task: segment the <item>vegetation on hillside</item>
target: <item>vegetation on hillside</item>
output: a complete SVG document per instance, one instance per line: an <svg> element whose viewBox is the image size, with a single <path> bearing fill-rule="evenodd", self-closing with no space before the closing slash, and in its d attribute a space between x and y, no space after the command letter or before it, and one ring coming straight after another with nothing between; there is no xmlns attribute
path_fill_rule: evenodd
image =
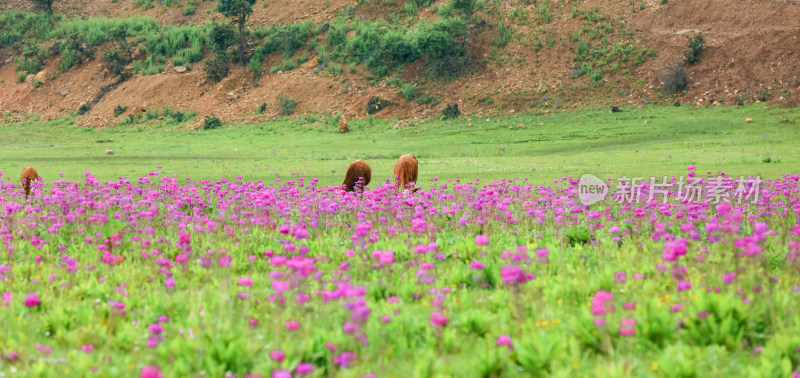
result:
<svg viewBox="0 0 800 378"><path fill-rule="evenodd" d="M318 60L317 74L341 75L345 68L354 73L362 66L368 71L364 73L369 82L399 73L407 64L423 59L426 78L453 80L489 62L474 59L468 43L485 20L501 20L490 24L496 36L492 39L496 49L503 49L516 41L527 47L530 38L534 38L533 49L537 51L544 47L542 37L549 47L555 45L555 36L548 35L544 26L552 22L552 12L546 1L536 3L536 13L529 16L525 7L514 8L509 14L502 13L496 4L465 0L455 0L432 7L438 17L429 20L420 18L419 11L432 5L429 1L408 1L399 13L391 11L388 19L379 18L373 21L355 17L352 7L341 10L333 20L317 22L305 21L287 25L254 26L245 24L254 4L252 0L218 0L216 10L230 19L232 24L211 22L185 26L162 25L147 17L133 17L117 19L95 18L70 18L57 14L10 11L0 14L0 47L10 47L18 51L17 66L20 77L38 72L49 58L62 57L60 68L65 71L94 57L98 51L112 74L120 76L128 73L155 74L162 72L167 64L178 66L202 62L207 78L218 82L227 76L232 64L247 64L256 81L265 74L291 70L315 56ZM627 66L635 67L656 54L654 50L637 50L632 41L632 32L621 29L615 30L597 7L583 11L575 3L572 7L572 14L585 20L586 25L572 37L575 49L573 77L588 76L592 82L600 82L606 73L629 72ZM519 36L516 27L534 27L530 36ZM267 58L279 54L279 63L264 67ZM135 4L146 8L147 4ZM405 96L410 100L417 96Z"/></svg>

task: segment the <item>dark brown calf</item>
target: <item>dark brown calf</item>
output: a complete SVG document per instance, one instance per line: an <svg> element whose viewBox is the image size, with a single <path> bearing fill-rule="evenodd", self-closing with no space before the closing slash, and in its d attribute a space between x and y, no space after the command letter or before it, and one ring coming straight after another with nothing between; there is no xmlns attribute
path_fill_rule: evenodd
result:
<svg viewBox="0 0 800 378"><path fill-rule="evenodd" d="M418 171L418 161L414 155L410 154L405 154L399 158L394 168L395 183L398 185L398 190L400 191L408 189L415 193L418 189L416 186ZM415 182L415 188L411 189L406 186L411 182Z"/></svg>
<svg viewBox="0 0 800 378"><path fill-rule="evenodd" d="M342 185L343 185L346 191L353 191L362 192L364 187L365 187L370 183L371 177L371 169L369 165L362 160L356 160L348 167L344 181ZM362 182L356 185L361 178Z"/></svg>
<svg viewBox="0 0 800 378"><path fill-rule="evenodd" d="M30 194L30 188L31 182L36 180L40 180L41 178L36 170L32 167L25 167L21 175L21 182L25 193L26 199Z"/></svg>

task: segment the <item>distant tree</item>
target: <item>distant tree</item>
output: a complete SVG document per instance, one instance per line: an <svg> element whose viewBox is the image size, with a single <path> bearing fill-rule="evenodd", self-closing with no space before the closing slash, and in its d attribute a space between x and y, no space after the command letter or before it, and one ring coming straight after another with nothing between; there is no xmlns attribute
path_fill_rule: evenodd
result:
<svg viewBox="0 0 800 378"><path fill-rule="evenodd" d="M53 14L53 6L54 0L31 0L34 4L36 8L41 10L49 14Z"/></svg>
<svg viewBox="0 0 800 378"><path fill-rule="evenodd" d="M225 16L232 19L238 28L240 44L237 57L241 64L245 63L244 54L246 47L246 43L245 24L249 16L253 11L253 5L255 4L255 0L219 0L217 4L216 10Z"/></svg>

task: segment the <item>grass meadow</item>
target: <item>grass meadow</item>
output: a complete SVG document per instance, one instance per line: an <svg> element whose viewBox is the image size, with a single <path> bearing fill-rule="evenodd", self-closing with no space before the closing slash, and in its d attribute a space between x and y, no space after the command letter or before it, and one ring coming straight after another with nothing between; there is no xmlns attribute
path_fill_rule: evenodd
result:
<svg viewBox="0 0 800 378"><path fill-rule="evenodd" d="M169 123L95 129L74 128L70 119L0 125L0 325L0 376L53 377L665 377L800 377L800 251L799 110L753 106L703 109L650 107L611 114L597 110L465 119L394 128L395 121L352 120L350 133L340 135L333 123L286 119L258 125L228 125L211 131L181 131ZM578 177L589 172L602 178L692 176L708 189L723 179L748 177L730 188L746 196L717 202L694 197L673 178L662 201L653 188L642 188L642 201L608 198L587 206L578 201ZM421 190L409 195L386 184L398 155L409 152L419 157ZM364 193L345 193L329 185L340 185L346 166L358 157L372 164L372 182ZM19 172L30 164L43 176L26 199L19 187Z"/></svg>
<svg viewBox="0 0 800 378"><path fill-rule="evenodd" d="M419 158L421 185L433 177L494 180L527 178L536 183L550 182L554 179L591 173L599 177L658 177L683 174L687 164L696 164L700 170L722 170L732 176L753 175L772 178L797 168L800 157L796 144L800 137L800 113L796 108L784 109L753 105L745 107L721 107L704 109L646 106L639 110L626 108L624 113L609 114L607 110L585 110L542 115L505 115L445 121L429 121L420 125L394 129L395 121L360 119L350 121L351 133L339 134L335 124L322 121L311 123L295 118L287 118L265 124L227 125L220 129L192 132L179 130L173 125L160 123L95 129L73 127L69 118L45 123L0 124L0 168L7 177L18 175L25 166L33 165L44 178L78 180L87 169L102 180L131 177L160 165L162 172L197 179L231 178L241 175L243 180L270 182L277 178L285 180L299 176L319 178L321 184L340 185L349 162L363 158L373 169L373 180L380 182L391 178L396 157L410 152ZM114 155L105 155L108 148L115 150ZM754 123L744 123L749 116Z"/></svg>

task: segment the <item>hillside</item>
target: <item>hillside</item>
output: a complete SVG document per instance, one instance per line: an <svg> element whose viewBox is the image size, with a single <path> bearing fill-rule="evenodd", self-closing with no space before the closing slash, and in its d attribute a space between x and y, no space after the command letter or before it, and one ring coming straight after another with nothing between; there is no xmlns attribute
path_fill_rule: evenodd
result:
<svg viewBox="0 0 800 378"><path fill-rule="evenodd" d="M49 120L80 111L79 125L100 126L163 117L163 106L198 115L189 125L196 128L210 113L226 121L264 121L281 115L280 95L298 101L292 115L343 114L349 118L366 116L367 102L375 96L391 101L391 105L373 115L377 117L429 118L438 116L446 105L457 103L462 115L478 115L499 112L635 105L647 103L735 104L739 101L767 101L790 106L800 104L800 3L794 2L713 0L650 0L639 3L612 1L481 1L471 19L449 8L449 2L374 0L313 2L293 0L257 1L247 22L249 44L244 54L249 64L231 64L229 74L218 82L208 79L204 63L215 57L208 35L214 22L226 22L212 1L86 0L54 3L54 12L64 17L42 28L55 31L48 41L31 35L43 58L37 70L21 70L18 64L26 47L10 29L29 12L9 16L14 11L31 11L30 1L8 0L0 4L8 23L0 39L0 106L5 121L16 121L34 112ZM136 21L110 20L158 31L124 38L132 52L124 75L115 75L104 62L104 52L124 50L111 38L99 39L94 47L84 43L86 58L64 69L64 52L71 38L86 32L85 24L100 24L90 17L119 18ZM465 19L465 35L452 34L452 44L464 44L472 63L459 77L450 78L429 74L434 48L426 55L420 47L429 33L457 29L455 20ZM671 95L661 87L665 69L682 60L688 37L699 31L706 41L698 63L685 66L688 88ZM392 33L419 53L412 62L380 61L372 57L379 48L369 44ZM176 47L182 51L157 53L158 40L168 29L185 39ZM173 65L178 56L188 69L179 74ZM260 65L252 59L260 50L264 56ZM154 18L149 23L136 15Z"/></svg>

